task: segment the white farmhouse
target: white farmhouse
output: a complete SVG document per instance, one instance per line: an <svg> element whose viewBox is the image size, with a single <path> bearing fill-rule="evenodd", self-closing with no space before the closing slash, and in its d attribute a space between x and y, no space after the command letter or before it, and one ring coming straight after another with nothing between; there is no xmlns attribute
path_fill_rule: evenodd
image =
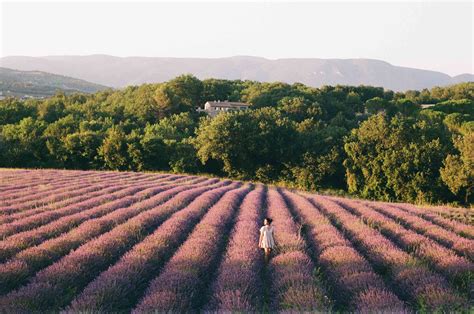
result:
<svg viewBox="0 0 474 314"><path fill-rule="evenodd" d="M204 105L204 109L199 108L198 111L202 111L207 113L209 116L213 117L219 113L224 112L239 110L244 110L248 109L250 105L245 103L238 102L220 101L207 101Z"/></svg>

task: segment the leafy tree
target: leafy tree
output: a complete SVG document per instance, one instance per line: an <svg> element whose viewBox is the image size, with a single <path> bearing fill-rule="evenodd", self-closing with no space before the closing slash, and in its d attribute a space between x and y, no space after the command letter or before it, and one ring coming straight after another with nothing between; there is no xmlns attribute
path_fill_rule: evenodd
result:
<svg viewBox="0 0 474 314"><path fill-rule="evenodd" d="M330 185L328 181L331 181L331 176L333 176L339 171L337 171L342 162L341 155L336 147L332 147L326 154L312 154L307 152L302 155L302 160L301 164L294 166L290 169L292 180L297 187L308 190L317 190L322 187L338 187L339 184ZM344 178L344 176L339 178Z"/></svg>
<svg viewBox="0 0 474 314"><path fill-rule="evenodd" d="M372 114L376 114L382 112L387 113L385 114L392 115L394 112L394 107L385 99L379 97L375 97L375 98L370 99L365 102L365 108L368 113Z"/></svg>
<svg viewBox="0 0 474 314"><path fill-rule="evenodd" d="M421 109L420 106L411 101L407 99L403 99L395 101L395 107L397 111L406 116L414 115Z"/></svg>
<svg viewBox="0 0 474 314"><path fill-rule="evenodd" d="M143 169L154 170L164 170L168 169L169 159L166 145L163 139L147 127L144 135L140 142L142 149Z"/></svg>
<svg viewBox="0 0 474 314"><path fill-rule="evenodd" d="M64 100L66 95L62 94L59 94L55 96L40 103L38 107L38 118L45 121L49 123L56 121L64 115L65 107Z"/></svg>
<svg viewBox="0 0 474 314"><path fill-rule="evenodd" d="M127 151L129 158L129 169L134 170L142 171L147 169L147 166L144 161L143 151L143 147L141 141L143 137L141 130L137 129L133 129L127 136Z"/></svg>
<svg viewBox="0 0 474 314"><path fill-rule="evenodd" d="M295 182L296 187L313 190L323 187L331 187L344 188L345 184L344 177L344 169L342 165L342 161L344 157L344 152L342 148L343 138L348 131L333 122L327 124L313 118L309 118L298 124L296 128L299 134L296 143L296 155L300 156L297 162L292 165L288 172L289 174L286 180L290 182Z"/></svg>
<svg viewBox="0 0 474 314"><path fill-rule="evenodd" d="M68 168L85 169L99 169L101 164L98 153L98 151L101 146L103 139L103 135L97 132L90 131L86 130L68 134L64 137L64 163Z"/></svg>
<svg viewBox="0 0 474 314"><path fill-rule="evenodd" d="M352 107L355 112L362 112L365 110L364 109L363 103L360 96L357 92L352 91L347 94L345 102L350 106Z"/></svg>
<svg viewBox="0 0 474 314"><path fill-rule="evenodd" d="M166 170L175 168L186 169L187 173L195 170L195 162L191 161L192 159L196 160L194 148L188 146L192 146L187 139L194 135L194 130L197 126L197 122L191 113L183 113L162 119L159 123L151 125L147 125L144 130L144 134L140 141L142 149L144 169ZM188 152L194 155L186 159L192 162L188 169L183 163L184 158L183 156L184 152ZM177 166L179 162L181 165Z"/></svg>
<svg viewBox="0 0 474 314"><path fill-rule="evenodd" d="M206 163L209 159L220 160L223 164L223 170L229 175L241 178L252 178L256 174L256 178L266 181L277 179L278 175L284 167L284 163L290 161L293 155L292 142L296 134L289 120L283 117L277 110L268 108L263 109L219 115L213 119L202 123L198 129L195 143L197 150L197 154L202 163Z"/></svg>
<svg viewBox="0 0 474 314"><path fill-rule="evenodd" d="M172 152L170 158L169 164L170 170L176 173L195 173L199 172L201 168L199 162L199 160L196 155L196 149L193 144L193 138L186 138L178 142L176 141L167 141L166 143Z"/></svg>
<svg viewBox="0 0 474 314"><path fill-rule="evenodd" d="M307 92L300 89L298 85L294 86L284 83L262 83L254 82L242 91L242 96L243 100L253 105L254 108L270 107L275 106L284 98L288 97L309 96Z"/></svg>
<svg viewBox="0 0 474 314"><path fill-rule="evenodd" d="M159 118L163 118L169 115L177 113L181 111L181 105L179 97L175 93L172 87L165 83L160 85L156 91L154 96L154 100L156 101L158 111Z"/></svg>
<svg viewBox="0 0 474 314"><path fill-rule="evenodd" d="M471 132L463 136L459 136L455 141L455 145L458 151L456 154L449 154L444 161L441 170L441 177L445 184L447 185L451 192L458 196L460 201L467 205L472 204L474 200L472 193L474 186L474 132Z"/></svg>
<svg viewBox="0 0 474 314"><path fill-rule="evenodd" d="M0 125L9 124L13 124L18 122L24 118L31 116L36 116L36 110L35 105L30 105L26 102L22 101L12 97L10 97L0 102Z"/></svg>
<svg viewBox="0 0 474 314"><path fill-rule="evenodd" d="M379 114L371 117L358 128L353 130L346 140L345 149L347 157L344 163L349 191L365 197L387 200L401 200L413 202L429 202L438 201L443 198L445 192L440 177L439 170L449 149L445 138L450 134L443 128L444 136L439 138L440 130L432 124L423 119L415 120L398 115L391 119Z"/></svg>
<svg viewBox="0 0 474 314"><path fill-rule="evenodd" d="M68 157L65 146L65 139L68 134L72 134L76 131L78 127L78 123L72 115L69 115L49 124L46 128L43 135L46 141L46 146L48 150L50 156L52 156L58 165L64 166L66 161Z"/></svg>
<svg viewBox="0 0 474 314"><path fill-rule="evenodd" d="M124 113L128 118L133 119L135 118L138 122L143 124L150 123L155 123L159 121L160 116L163 116L163 112L160 112L160 108L157 103L155 95L156 91L156 86L149 84L144 84L128 91L124 105Z"/></svg>
<svg viewBox="0 0 474 314"><path fill-rule="evenodd" d="M23 167L40 167L47 159L47 152L43 137L43 132L45 128L45 123L29 117L22 119L18 124L8 124L1 127L0 134L0 140L2 148L0 162L2 167L16 167L20 165Z"/></svg>
<svg viewBox="0 0 474 314"><path fill-rule="evenodd" d="M364 103L368 100L373 98L378 97L389 100L388 98L391 97L390 99L394 97L393 93L391 94L386 92L383 87L365 86L360 86L356 87L349 87L352 91L356 92L360 97L360 100Z"/></svg>
<svg viewBox="0 0 474 314"><path fill-rule="evenodd" d="M322 118L323 114L323 110L320 104L316 102L311 102L310 100L303 97L285 97L278 102L278 110L282 112L285 116L294 121L300 122L304 120L309 117L316 118Z"/></svg>
<svg viewBox="0 0 474 314"><path fill-rule="evenodd" d="M443 87L435 87L431 89L430 94L431 92L431 97L437 100L436 102L444 101L449 100L459 100L463 99L474 100L474 82L464 82L466 83L461 83L449 86Z"/></svg>
<svg viewBox="0 0 474 314"><path fill-rule="evenodd" d="M450 100L439 103L433 107L430 108L430 110L438 111L443 112L448 114L451 113L455 113L468 114L472 116L474 116L474 101L466 99L461 99L463 100Z"/></svg>
<svg viewBox="0 0 474 314"><path fill-rule="evenodd" d="M165 118L161 119L157 124L150 126L155 134L158 134L161 138L165 139L169 139L180 140L194 135L194 131L198 124L197 118L190 113L181 113Z"/></svg>
<svg viewBox="0 0 474 314"><path fill-rule="evenodd" d="M129 158L127 142L127 136L121 128L117 126L113 126L107 133L107 134L98 150L98 154L102 159L106 168L114 170L125 170L129 169L130 160Z"/></svg>
<svg viewBox="0 0 474 314"><path fill-rule="evenodd" d="M223 100L236 101L240 101L240 93L243 88L242 81L234 81L215 79L208 79L203 81L202 102L208 101Z"/></svg>
<svg viewBox="0 0 474 314"><path fill-rule="evenodd" d="M189 111L193 111L198 107L202 105L203 99L202 101L203 84L200 80L191 75L182 75L159 86L155 95L155 101L157 102L158 106L162 113L161 118L166 114L172 114Z"/></svg>

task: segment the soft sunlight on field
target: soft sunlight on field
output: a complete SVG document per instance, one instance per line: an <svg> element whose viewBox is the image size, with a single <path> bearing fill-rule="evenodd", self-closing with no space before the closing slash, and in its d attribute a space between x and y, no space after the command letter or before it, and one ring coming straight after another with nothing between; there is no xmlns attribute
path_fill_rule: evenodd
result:
<svg viewBox="0 0 474 314"><path fill-rule="evenodd" d="M12 169L0 171L0 311L7 311L151 311L263 311L303 310L314 311L344 310L357 311L372 311L453 310L468 309L473 286L474 227L444 217L434 209L424 209L406 204L372 202L302 193L260 185L195 176L150 173ZM273 217L277 247L267 265L257 245L261 220L267 216Z"/></svg>

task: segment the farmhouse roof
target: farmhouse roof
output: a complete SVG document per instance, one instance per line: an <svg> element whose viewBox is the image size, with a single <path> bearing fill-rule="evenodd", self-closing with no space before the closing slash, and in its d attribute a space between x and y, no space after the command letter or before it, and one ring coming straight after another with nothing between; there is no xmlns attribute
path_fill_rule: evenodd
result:
<svg viewBox="0 0 474 314"><path fill-rule="evenodd" d="M421 104L421 106L420 104L421 108L426 109L424 108L429 108L435 106L435 104Z"/></svg>
<svg viewBox="0 0 474 314"><path fill-rule="evenodd" d="M247 107L251 105L245 103L239 102L220 101L208 101L207 103L212 107L240 107L245 106Z"/></svg>

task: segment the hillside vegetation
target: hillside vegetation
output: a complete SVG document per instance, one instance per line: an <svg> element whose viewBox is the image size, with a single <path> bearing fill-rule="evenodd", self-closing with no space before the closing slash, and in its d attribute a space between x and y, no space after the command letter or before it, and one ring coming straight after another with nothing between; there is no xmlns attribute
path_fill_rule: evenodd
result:
<svg viewBox="0 0 474 314"><path fill-rule="evenodd" d="M0 169L0 313L43 313L47 312L90 313L195 313L199 312L228 313L348 312L363 313L469 313L473 310L474 242L474 226L445 218L439 212L451 212L452 208L423 208L405 204L375 202L305 193L258 184L189 175L128 172ZM268 262L264 262L263 253L258 247L259 231L264 217L272 217L276 246Z"/></svg>
<svg viewBox="0 0 474 314"><path fill-rule="evenodd" d="M69 94L77 92L88 93L93 93L107 88L107 87L82 80L60 75L53 74L39 71L21 71L4 68L0 68L0 91L3 96L30 97L49 97L54 95L59 91Z"/></svg>
<svg viewBox="0 0 474 314"><path fill-rule="evenodd" d="M78 169L151 170L193 173L205 173L245 180L254 180L310 190L332 189L371 199L437 203L453 202L464 205L473 204L474 83L465 83L443 88L399 93L368 86L329 86L313 88L300 84L262 83L252 81L200 80L188 74L164 83L135 86L116 91L106 90L91 95L79 94L68 95L58 94L45 100L21 100L10 98L0 102L0 167L40 167ZM227 100L251 103L251 110L219 115L212 119L196 111L206 100ZM422 109L421 104L434 104L431 108Z"/></svg>

